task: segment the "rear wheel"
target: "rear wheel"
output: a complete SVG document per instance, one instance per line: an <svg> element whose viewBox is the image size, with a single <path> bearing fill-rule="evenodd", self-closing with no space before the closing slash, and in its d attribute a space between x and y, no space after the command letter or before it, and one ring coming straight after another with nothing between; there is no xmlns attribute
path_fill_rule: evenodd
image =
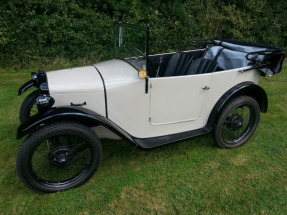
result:
<svg viewBox="0 0 287 215"><path fill-rule="evenodd" d="M223 109L219 117L216 125L214 129L213 136L214 140L219 147L227 149L235 148L240 146L246 143L251 137L255 131L258 125L260 118L260 110L259 106L257 102L254 98L246 96L240 96L242 97L237 97L231 100Z"/></svg>
<svg viewBox="0 0 287 215"><path fill-rule="evenodd" d="M43 193L48 193L66 190L79 186L86 182L97 170L101 161L102 150L100 142L95 133L90 128L78 123L70 122L60 122L45 126L44 126L30 136L24 141L19 150L17 160L17 171L22 181L32 190Z"/></svg>
<svg viewBox="0 0 287 215"><path fill-rule="evenodd" d="M22 123L32 116L33 115L37 113L38 113L38 111L36 103L36 99L39 95L38 91L36 90L29 94L22 103L19 114L19 118L21 123Z"/></svg>

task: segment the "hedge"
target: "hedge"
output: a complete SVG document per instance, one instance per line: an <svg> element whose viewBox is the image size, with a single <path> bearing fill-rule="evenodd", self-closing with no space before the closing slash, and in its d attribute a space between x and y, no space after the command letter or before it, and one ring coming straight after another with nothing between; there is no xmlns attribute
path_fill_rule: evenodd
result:
<svg viewBox="0 0 287 215"><path fill-rule="evenodd" d="M286 14L287 4L286 0L277 0L275 5L273 1L261 0L195 0L191 1L151 0L142 1L138 0L87 0L83 1L75 0L9 0L1 3L0 8L0 68L30 65L31 62L39 62L60 57L71 60L81 58L91 59L96 61L111 58L113 51L113 39L112 28L113 20L121 20L133 23L150 24L152 31L152 52L164 52L181 48L184 40L188 39L217 37L235 39L283 46L287 47L287 19Z"/></svg>

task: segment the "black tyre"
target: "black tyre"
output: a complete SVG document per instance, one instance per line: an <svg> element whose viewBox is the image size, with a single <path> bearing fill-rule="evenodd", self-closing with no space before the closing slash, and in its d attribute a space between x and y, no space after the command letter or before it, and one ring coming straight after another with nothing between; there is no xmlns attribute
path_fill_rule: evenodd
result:
<svg viewBox="0 0 287 215"><path fill-rule="evenodd" d="M240 146L246 143L251 137L255 131L258 125L260 118L260 109L257 101L251 97L245 96L240 96L242 97L237 97L233 99L224 107L219 116L218 120L216 124L213 132L213 136L214 140L219 147L227 149L235 148Z"/></svg>
<svg viewBox="0 0 287 215"><path fill-rule="evenodd" d="M37 192L44 193L48 193L66 190L79 186L86 182L97 170L99 166L102 154L102 149L101 144L95 133L90 128L78 123L70 122L59 122L44 126L28 137L22 144L19 150L16 163L18 173L22 181L31 189Z"/></svg>
<svg viewBox="0 0 287 215"><path fill-rule="evenodd" d="M23 123L25 121L33 115L37 113L38 113L38 111L36 103L36 99L39 95L38 91L36 90L29 94L22 103L21 108L20 106L19 118L21 123Z"/></svg>

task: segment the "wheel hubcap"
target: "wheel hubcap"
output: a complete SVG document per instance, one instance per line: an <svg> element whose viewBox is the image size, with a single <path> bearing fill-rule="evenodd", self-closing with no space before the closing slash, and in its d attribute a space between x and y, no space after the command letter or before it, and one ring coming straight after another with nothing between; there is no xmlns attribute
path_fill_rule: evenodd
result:
<svg viewBox="0 0 287 215"><path fill-rule="evenodd" d="M243 121L242 116L241 116L238 114L234 114L228 118L226 124L227 128L234 131L235 130L237 130L243 127Z"/></svg>
<svg viewBox="0 0 287 215"><path fill-rule="evenodd" d="M63 168L67 166L70 162L72 160L70 156L71 149L69 147L65 146L59 146L49 152L48 158L50 163L55 166L58 167Z"/></svg>

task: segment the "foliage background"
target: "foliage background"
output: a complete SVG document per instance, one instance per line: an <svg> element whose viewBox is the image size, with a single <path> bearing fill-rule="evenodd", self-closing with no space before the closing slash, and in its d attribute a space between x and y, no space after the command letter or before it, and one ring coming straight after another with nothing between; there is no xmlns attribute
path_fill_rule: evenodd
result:
<svg viewBox="0 0 287 215"><path fill-rule="evenodd" d="M113 20L122 20L134 23L142 22L150 24L152 30L153 52L166 52L171 48L175 49L180 47L186 39L221 37L225 38L236 39L282 46L287 47L287 0L189 0L185 1L181 0L174 1L170 0L148 0L144 1L136 0L87 0L83 1L75 0L7 0L0 3L0 67L5 68L21 67L36 62L48 63L59 57L70 60L85 59L96 61L107 59L111 57L113 47L112 38L112 26Z"/></svg>

